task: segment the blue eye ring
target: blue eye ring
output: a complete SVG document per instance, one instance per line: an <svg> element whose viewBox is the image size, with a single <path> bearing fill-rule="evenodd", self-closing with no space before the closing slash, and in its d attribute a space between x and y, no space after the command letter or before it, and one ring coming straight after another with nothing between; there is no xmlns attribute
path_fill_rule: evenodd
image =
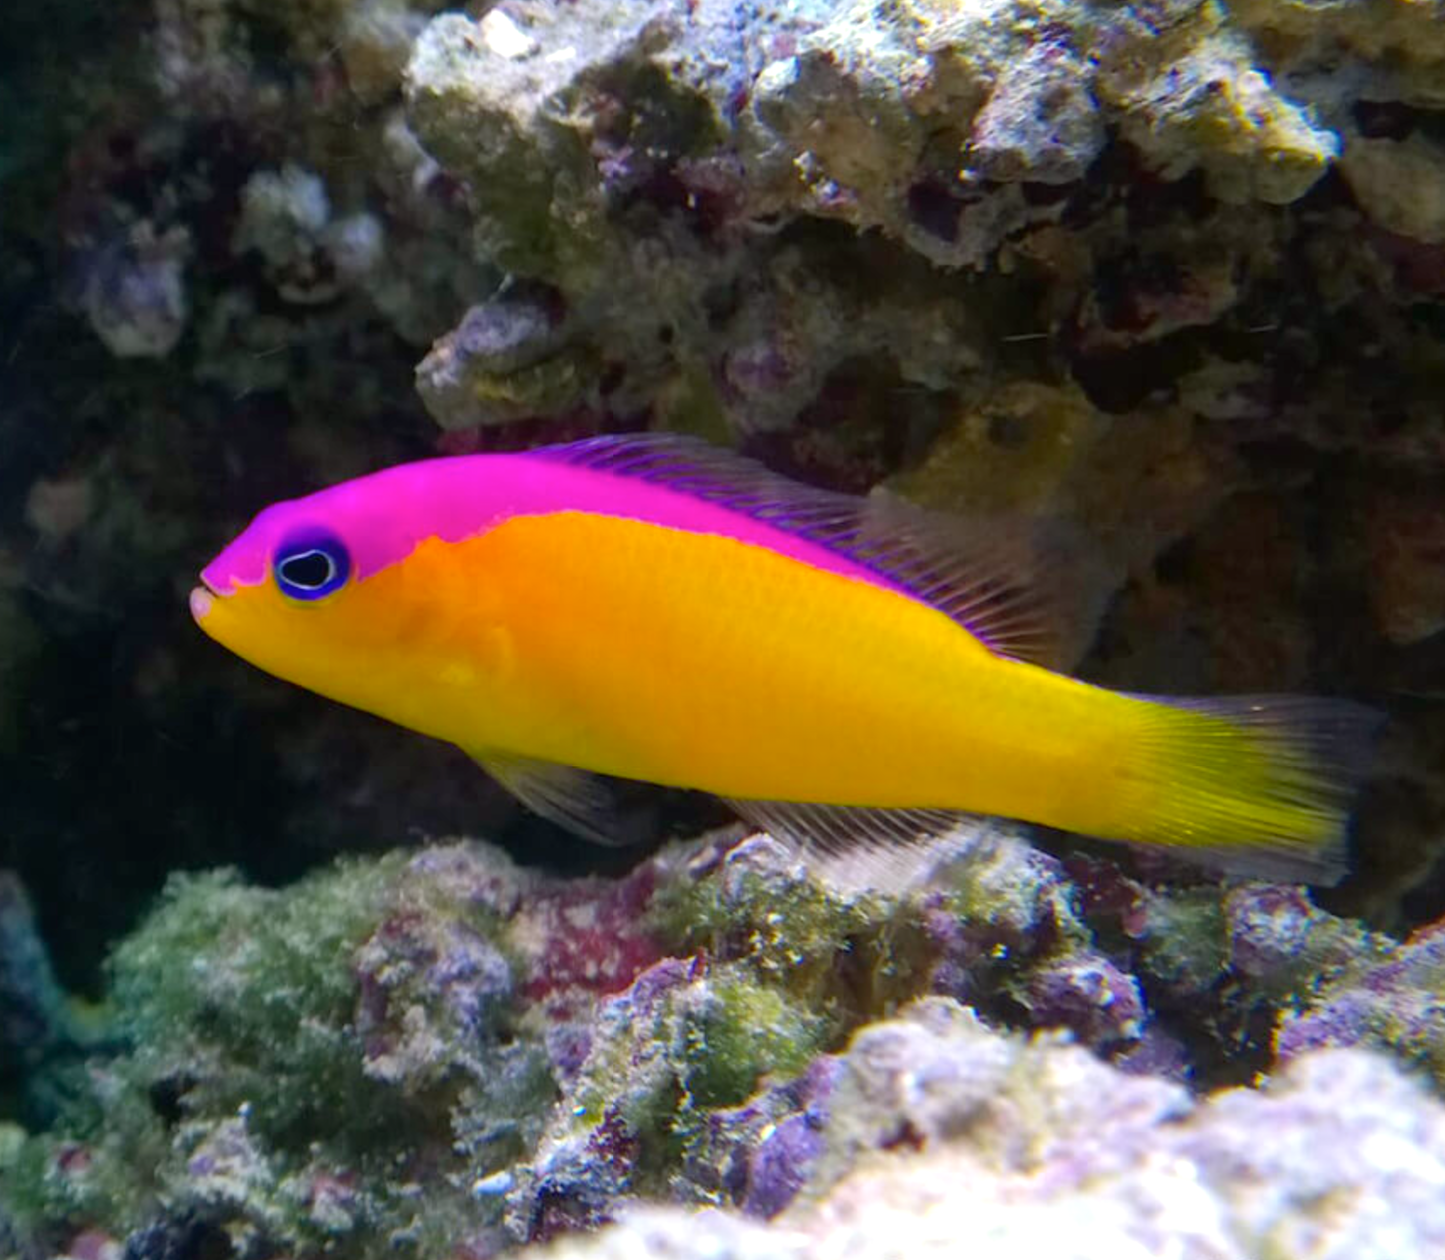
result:
<svg viewBox="0 0 1445 1260"><path fill-rule="evenodd" d="M272 571L278 589L291 600L312 601L324 598L345 585L351 574L352 564L349 552L343 541L332 532L321 529L309 529L288 536L273 554Z"/></svg>

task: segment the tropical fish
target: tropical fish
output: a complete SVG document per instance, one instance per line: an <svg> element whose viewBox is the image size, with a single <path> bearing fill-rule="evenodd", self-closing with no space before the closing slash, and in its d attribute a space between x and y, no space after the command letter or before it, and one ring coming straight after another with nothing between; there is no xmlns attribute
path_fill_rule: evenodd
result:
<svg viewBox="0 0 1445 1260"><path fill-rule="evenodd" d="M812 490L696 440L632 434L512 454L457 456L401 465L267 508L203 570L190 609L204 632L258 667L326 696L462 747L532 809L594 840L613 838L608 777L712 792L772 832L834 844L902 839L952 826L960 813L1000 815L1102 838L1171 847L1227 868L1331 883L1344 869L1349 803L1376 714L1348 701L1289 697L1177 700L1116 693L1053 670L1071 627L1056 598L1071 575L1028 530L954 522L894 502Z"/></svg>

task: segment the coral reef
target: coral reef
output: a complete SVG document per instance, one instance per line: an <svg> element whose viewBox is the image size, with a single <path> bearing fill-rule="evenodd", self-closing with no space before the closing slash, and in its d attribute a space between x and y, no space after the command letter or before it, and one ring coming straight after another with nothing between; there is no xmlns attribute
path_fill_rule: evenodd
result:
<svg viewBox="0 0 1445 1260"><path fill-rule="evenodd" d="M910 1150L976 1185L985 1212L1019 1199L1078 1212L1085 1192L1119 1208L1118 1229L1139 1231L1159 1215L1137 1198L1148 1167L1180 1165L1224 1233L1286 1241L1324 1226L1313 1209L1352 1179L1367 1187L1402 1164L1368 1167L1370 1142L1440 1143L1439 1107L1383 1063L1357 1052L1308 1053L1317 1046L1363 1040L1411 1061L1430 1058L1429 941L1401 947L1318 910L1299 891L1254 883L1182 893L1122 879L1104 860L1076 860L1077 876L1008 829L984 824L907 855L807 859L767 835L738 839L736 829L666 848L622 878L562 878L516 867L498 848L461 842L345 862L277 891L242 884L233 871L175 877L149 919L114 950L108 970L113 1042L90 1046L84 1078L48 1129L0 1145L0 1191L25 1245L74 1250L97 1237L147 1252L180 1229L227 1237L234 1251L343 1249L349 1254L487 1254L609 1222L638 1202L709 1205L760 1218L828 1220L874 1174L902 1195L931 1193L927 1167L891 1163ZM1270 1070L1270 1032L1276 1025L1284 1071L1264 1096L1242 1089L1194 1102L1190 1093ZM1353 1207L1328 1228L1366 1240L1380 1223ZM1422 1207L1408 1224L1426 1239L1441 1223ZM1264 1199L1243 1194L1245 1182L1272 1187ZM1324 1124L1350 1137L1322 1142Z"/></svg>

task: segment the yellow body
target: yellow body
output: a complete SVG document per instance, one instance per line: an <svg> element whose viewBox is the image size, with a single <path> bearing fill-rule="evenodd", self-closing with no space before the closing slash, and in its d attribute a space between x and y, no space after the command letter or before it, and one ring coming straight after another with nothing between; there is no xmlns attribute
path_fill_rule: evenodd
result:
<svg viewBox="0 0 1445 1260"><path fill-rule="evenodd" d="M254 663L327 695L482 754L501 752L735 797L856 805L946 808L1006 815L1099 835L1132 835L1139 807L1133 743L1156 706L994 654L947 616L910 597L735 540L610 516L567 512L515 518L463 543L424 542L409 558L301 612L271 586L245 592L246 621L228 629L226 599L206 619L207 630ZM298 654L295 635L279 628L304 617L317 650ZM262 599L275 603L276 626L254 606Z"/></svg>

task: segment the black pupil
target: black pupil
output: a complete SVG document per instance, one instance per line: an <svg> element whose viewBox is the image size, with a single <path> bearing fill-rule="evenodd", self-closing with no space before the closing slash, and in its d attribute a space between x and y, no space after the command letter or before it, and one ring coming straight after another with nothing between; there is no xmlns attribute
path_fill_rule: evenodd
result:
<svg viewBox="0 0 1445 1260"><path fill-rule="evenodd" d="M280 566L281 575L289 584L302 589L317 589L324 585L331 577L334 571L332 560L322 551L312 550L284 559Z"/></svg>

